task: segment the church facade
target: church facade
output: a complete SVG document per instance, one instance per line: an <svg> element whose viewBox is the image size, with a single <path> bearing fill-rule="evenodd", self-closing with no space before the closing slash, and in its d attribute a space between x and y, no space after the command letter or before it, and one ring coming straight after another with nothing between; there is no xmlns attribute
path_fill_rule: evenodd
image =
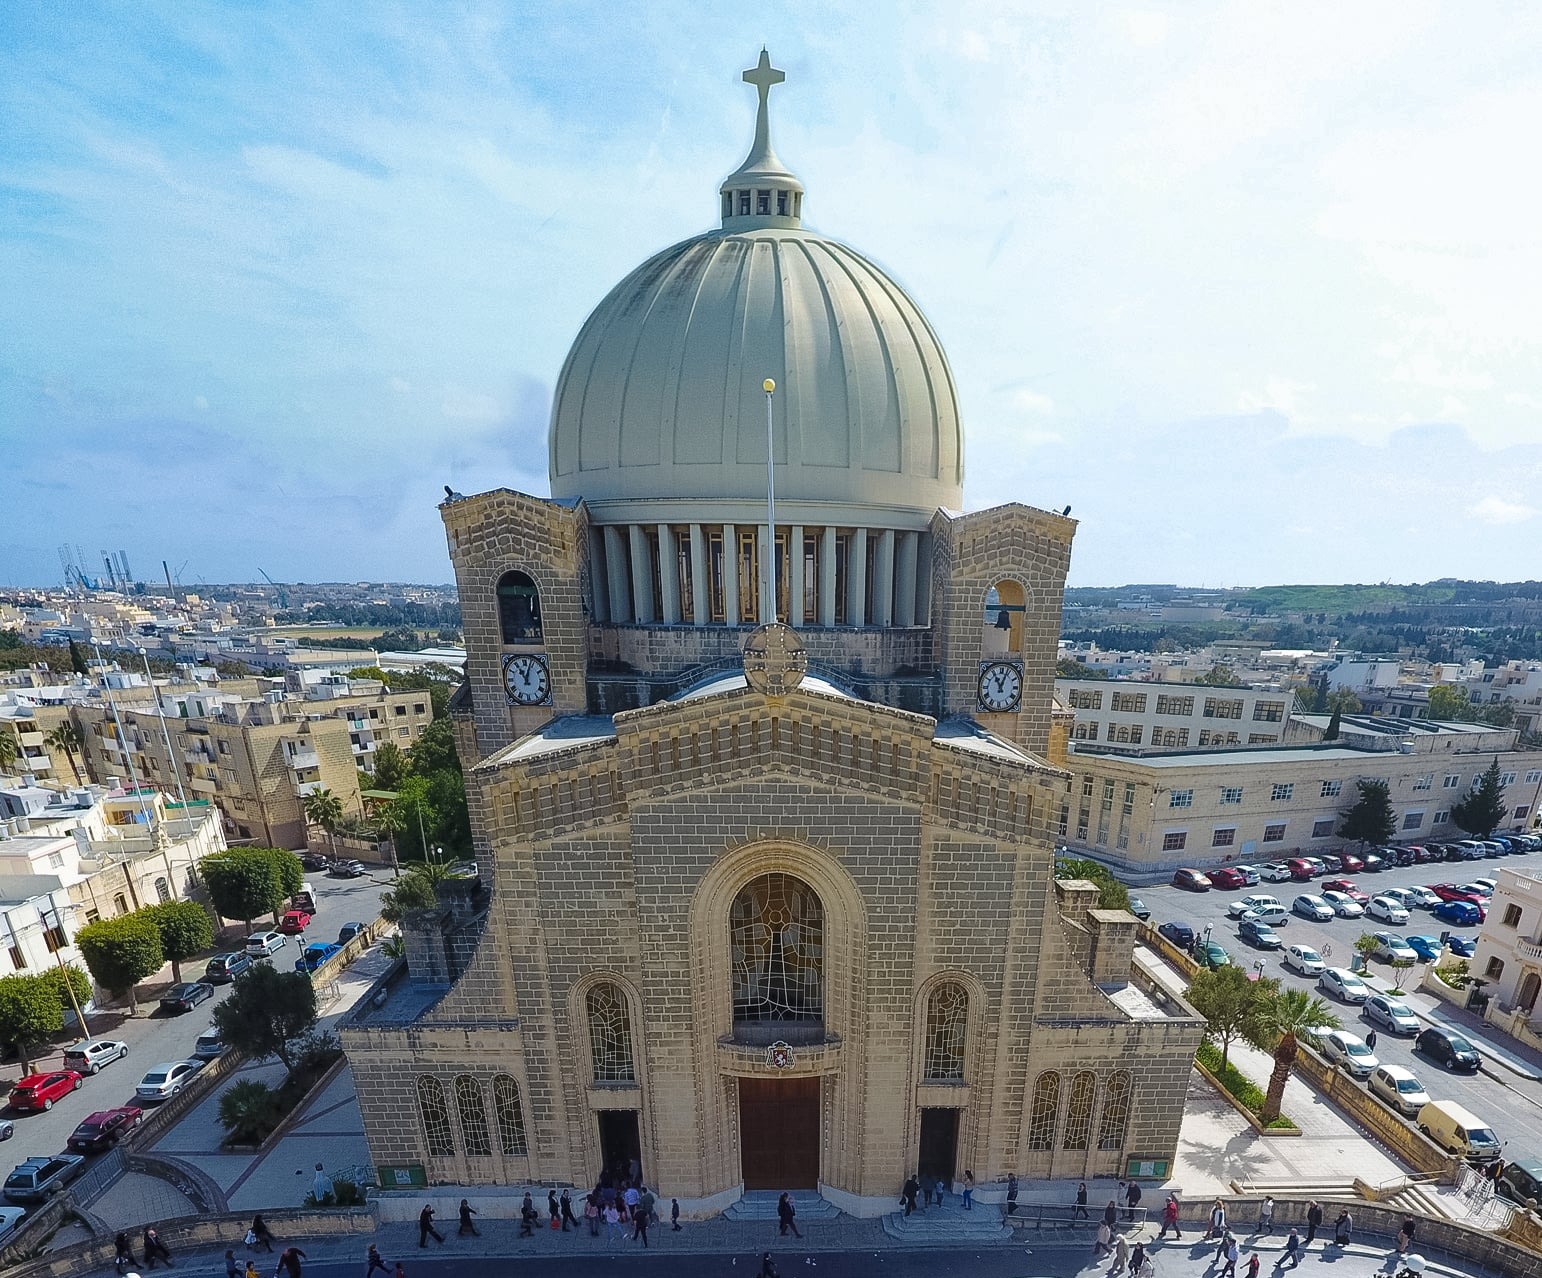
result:
<svg viewBox="0 0 1542 1278"><path fill-rule="evenodd" d="M870 261L802 226L803 187L771 149L767 94L782 76L765 57L744 77L760 94L751 155L719 188L722 226L651 257L603 300L578 335L556 387L550 442L551 498L504 490L448 500L442 508L467 633L467 681L454 705L481 876L444 885L439 909L409 919L407 978L342 1032L375 1162L391 1176L454 1185L592 1184L603 1170L632 1165L694 1212L725 1207L746 1190L809 1188L857 1215L886 1211L909 1173L977 1178L1166 1174L1202 1021L1132 981L1133 917L1097 908L1095 888L1053 880L1055 834L1073 802L1053 684L1062 595L1075 527L1069 518L1017 504L962 514L963 446L952 377L939 342L912 299Z"/></svg>

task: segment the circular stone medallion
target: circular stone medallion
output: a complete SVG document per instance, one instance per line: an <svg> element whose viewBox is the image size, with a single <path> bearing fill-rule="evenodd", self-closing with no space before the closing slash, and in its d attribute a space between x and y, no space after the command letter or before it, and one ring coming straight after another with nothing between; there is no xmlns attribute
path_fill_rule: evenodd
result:
<svg viewBox="0 0 1542 1278"><path fill-rule="evenodd" d="M784 696L800 683L807 671L808 662L806 650L793 629L781 622L758 626L747 636L743 651L743 658L746 681L753 690L770 697Z"/></svg>

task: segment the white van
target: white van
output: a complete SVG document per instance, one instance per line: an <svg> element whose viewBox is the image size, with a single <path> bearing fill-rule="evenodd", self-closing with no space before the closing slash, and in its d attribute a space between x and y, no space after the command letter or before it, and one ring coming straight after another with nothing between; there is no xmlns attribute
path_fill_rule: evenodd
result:
<svg viewBox="0 0 1542 1278"><path fill-rule="evenodd" d="M302 882L301 889L290 898L289 908L303 910L308 913L314 913L316 908L316 901L315 892L312 884L308 882Z"/></svg>
<svg viewBox="0 0 1542 1278"><path fill-rule="evenodd" d="M1491 1128L1481 1119L1455 1101L1437 1100L1425 1104L1418 1113L1417 1124L1420 1130L1448 1152L1456 1153L1477 1162L1491 1162L1501 1156L1501 1143Z"/></svg>

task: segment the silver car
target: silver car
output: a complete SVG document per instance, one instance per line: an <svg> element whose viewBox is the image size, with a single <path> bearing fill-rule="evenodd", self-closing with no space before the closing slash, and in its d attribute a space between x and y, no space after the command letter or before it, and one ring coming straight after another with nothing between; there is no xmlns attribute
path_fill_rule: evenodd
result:
<svg viewBox="0 0 1542 1278"><path fill-rule="evenodd" d="M64 1052L64 1067L86 1075L95 1075L106 1065L125 1057L128 1053L128 1046L125 1042L107 1039L93 1039L76 1043Z"/></svg>

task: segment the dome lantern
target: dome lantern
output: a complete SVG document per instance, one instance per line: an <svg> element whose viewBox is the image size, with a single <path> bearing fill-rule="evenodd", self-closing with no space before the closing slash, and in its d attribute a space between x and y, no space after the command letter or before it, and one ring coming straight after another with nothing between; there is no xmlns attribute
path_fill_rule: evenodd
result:
<svg viewBox="0 0 1542 1278"><path fill-rule="evenodd" d="M723 229L736 231L767 227L795 228L801 226L801 202L804 191L802 184L779 160L770 143L768 105L770 88L785 81L785 72L772 66L767 52L763 47L756 67L744 72L742 79L758 88L758 105L754 140L749 154L739 168L725 179L720 188Z"/></svg>

